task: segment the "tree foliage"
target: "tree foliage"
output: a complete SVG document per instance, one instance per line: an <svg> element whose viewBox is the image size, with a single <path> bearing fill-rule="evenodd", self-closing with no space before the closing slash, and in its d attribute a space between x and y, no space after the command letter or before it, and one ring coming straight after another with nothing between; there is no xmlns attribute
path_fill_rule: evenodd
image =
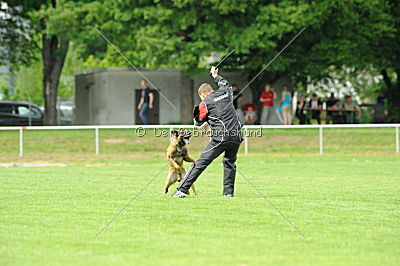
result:
<svg viewBox="0 0 400 266"><path fill-rule="evenodd" d="M87 15L86 10L84 7L88 2L84 1L44 0L39 1L19 0L8 0L7 3L11 10L17 10L20 12L14 16L19 17L30 23L25 23L33 30L29 32L25 31L19 34L31 38L36 37L42 41L40 47L43 66L43 94L45 110L44 113L44 123L48 125L55 125L57 122L57 101L59 94L59 84L61 75L71 39L76 38L81 34L79 28L84 27L80 18ZM12 64L23 64L29 61L20 59L19 58L25 58L29 59L29 54L35 54L38 48L35 41L25 42L23 38L19 38L22 40L15 42L16 51L22 51L16 60L13 51L6 51L4 58ZM1 40L12 40L13 33L18 31L12 28L3 32ZM0 47L6 45L7 47L8 42L1 42Z"/></svg>
<svg viewBox="0 0 400 266"><path fill-rule="evenodd" d="M5 2L0 2L0 64L10 66L11 70L15 70L14 66L17 64L28 64L36 59L34 51L37 47L35 42L33 39L33 34L35 30L30 20L25 17L21 6L10 6Z"/></svg>
<svg viewBox="0 0 400 266"><path fill-rule="evenodd" d="M28 66L21 66L15 74L16 77L14 91L14 95L8 95L3 98L22 100L25 101L29 101L42 107L44 103L43 92L43 63L39 53L37 54L38 60L33 62ZM83 68L83 63L79 55L79 47L72 43L67 56L60 78L58 90L58 98L65 99L73 97L75 85L74 82L74 71L77 69Z"/></svg>
<svg viewBox="0 0 400 266"><path fill-rule="evenodd" d="M354 73L371 69L381 74L383 82L382 91L385 95L393 114L400 113L400 13L399 2L395 0L323 0L319 1L299 0L245 0L241 1L227 0L182 0L170 1L150 0L54 1L18 1L23 6L28 6L27 10L36 10L35 16L29 16L34 26L42 19L46 22L45 34L72 41L81 47L80 55L85 58L86 66L128 66L124 59L96 32L97 28L106 35L112 43L118 46L135 66L154 68L179 68L193 76L205 73L204 67L209 64L210 56L216 52L220 57L235 48L236 53L227 62L226 68L242 68L247 71L249 81L305 26L306 30L251 84L254 98L258 98L258 94L264 82L272 82L281 76L291 76L296 84L329 77L330 67L335 66L338 70L344 66L354 69Z"/></svg>

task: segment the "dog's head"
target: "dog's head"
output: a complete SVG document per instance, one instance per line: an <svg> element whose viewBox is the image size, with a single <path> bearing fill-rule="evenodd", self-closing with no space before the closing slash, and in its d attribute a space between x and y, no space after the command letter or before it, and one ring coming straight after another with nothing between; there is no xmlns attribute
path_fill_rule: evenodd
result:
<svg viewBox="0 0 400 266"><path fill-rule="evenodd" d="M190 138L192 134L191 132L185 129L183 129L178 131L176 130L172 130L171 133L171 142L176 145L183 146L190 143Z"/></svg>

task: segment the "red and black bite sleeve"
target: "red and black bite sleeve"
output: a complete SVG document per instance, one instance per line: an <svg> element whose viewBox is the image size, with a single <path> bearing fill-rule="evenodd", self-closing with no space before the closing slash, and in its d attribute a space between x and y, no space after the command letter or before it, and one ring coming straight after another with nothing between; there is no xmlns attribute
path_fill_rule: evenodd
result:
<svg viewBox="0 0 400 266"><path fill-rule="evenodd" d="M196 123L200 125L207 121L208 112L207 109L206 104L203 102L201 102L199 106L195 106L193 112L194 119L196 122Z"/></svg>

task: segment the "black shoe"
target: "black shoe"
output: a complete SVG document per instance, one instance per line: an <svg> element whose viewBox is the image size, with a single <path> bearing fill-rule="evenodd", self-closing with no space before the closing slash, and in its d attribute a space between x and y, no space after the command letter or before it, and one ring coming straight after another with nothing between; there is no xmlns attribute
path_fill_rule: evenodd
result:
<svg viewBox="0 0 400 266"><path fill-rule="evenodd" d="M224 194L224 197L234 197L234 195L232 194Z"/></svg>

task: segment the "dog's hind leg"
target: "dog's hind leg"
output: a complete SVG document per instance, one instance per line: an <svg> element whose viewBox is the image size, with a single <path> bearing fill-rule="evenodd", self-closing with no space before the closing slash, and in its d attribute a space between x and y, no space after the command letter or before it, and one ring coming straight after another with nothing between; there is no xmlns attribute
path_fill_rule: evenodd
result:
<svg viewBox="0 0 400 266"><path fill-rule="evenodd" d="M166 182L164 186L164 194L167 194L168 192L169 187L174 183L177 181L178 176L179 175L174 172L170 170L166 180Z"/></svg>
<svg viewBox="0 0 400 266"><path fill-rule="evenodd" d="M191 188L193 191L195 196L198 196L198 192L196 190L194 186L194 183L193 185L192 183Z"/></svg>

